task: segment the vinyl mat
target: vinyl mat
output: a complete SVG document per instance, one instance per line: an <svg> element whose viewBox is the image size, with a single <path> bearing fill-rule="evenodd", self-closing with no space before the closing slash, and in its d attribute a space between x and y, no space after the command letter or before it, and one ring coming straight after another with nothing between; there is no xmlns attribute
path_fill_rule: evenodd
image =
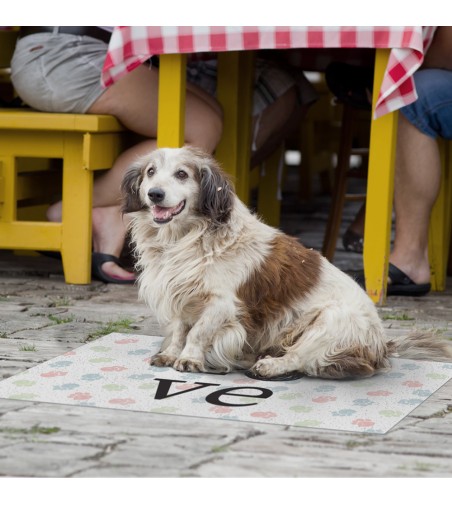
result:
<svg viewBox="0 0 452 505"><path fill-rule="evenodd" d="M149 365L150 357L159 351L162 337L113 333L0 382L0 398L138 411L166 414L241 421L359 432L386 433L452 377L452 363L443 363L392 359L392 371L369 378L353 380L326 380L303 377L288 381L266 381L249 378L242 372L224 374L182 373L170 368L158 368Z"/></svg>

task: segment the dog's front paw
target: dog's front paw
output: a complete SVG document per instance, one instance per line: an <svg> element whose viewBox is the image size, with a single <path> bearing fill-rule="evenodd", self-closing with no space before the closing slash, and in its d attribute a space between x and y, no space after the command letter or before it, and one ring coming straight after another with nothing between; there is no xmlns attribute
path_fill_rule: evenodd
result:
<svg viewBox="0 0 452 505"><path fill-rule="evenodd" d="M163 367L172 367L177 358L176 356L168 355L164 353L159 353L153 356L152 357L150 363L152 366Z"/></svg>
<svg viewBox="0 0 452 505"><path fill-rule="evenodd" d="M190 372L205 372L206 370L204 363L198 360L187 358L180 358L182 359L177 359L174 363L173 367L177 370L183 372L185 371Z"/></svg>
<svg viewBox="0 0 452 505"><path fill-rule="evenodd" d="M268 356L264 358L260 359L251 367L250 371L253 375L263 377L274 377L279 376L288 372L288 371L282 364L280 359Z"/></svg>

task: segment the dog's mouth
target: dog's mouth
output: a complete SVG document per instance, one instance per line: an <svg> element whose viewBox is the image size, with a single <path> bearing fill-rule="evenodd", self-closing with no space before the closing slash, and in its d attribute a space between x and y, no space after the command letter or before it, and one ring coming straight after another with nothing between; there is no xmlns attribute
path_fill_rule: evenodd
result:
<svg viewBox="0 0 452 505"><path fill-rule="evenodd" d="M159 224L164 224L170 222L173 218L175 216L179 214L184 210L186 201L184 200L177 205L173 207L165 207L157 205L151 206L151 212L153 216L155 222Z"/></svg>

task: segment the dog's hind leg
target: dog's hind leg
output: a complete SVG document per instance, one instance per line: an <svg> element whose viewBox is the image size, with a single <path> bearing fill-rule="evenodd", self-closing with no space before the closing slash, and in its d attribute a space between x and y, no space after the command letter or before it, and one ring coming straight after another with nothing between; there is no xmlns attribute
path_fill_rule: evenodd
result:
<svg viewBox="0 0 452 505"><path fill-rule="evenodd" d="M361 377L370 376L382 369L389 368L388 350L379 325L366 324L361 327L357 322L348 320L347 325L341 325L339 320L336 325L325 324L328 320L328 315L322 314L312 325L308 327L293 345L285 349L285 354L279 357L273 357L267 356L258 360L251 369L252 374L268 378L274 377L295 371L301 372L307 375L323 378L332 378Z"/></svg>

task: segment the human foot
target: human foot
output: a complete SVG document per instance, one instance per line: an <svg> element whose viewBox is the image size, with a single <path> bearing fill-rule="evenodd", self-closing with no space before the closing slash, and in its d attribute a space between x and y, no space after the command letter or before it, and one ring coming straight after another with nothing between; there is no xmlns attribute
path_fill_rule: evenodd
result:
<svg viewBox="0 0 452 505"><path fill-rule="evenodd" d="M126 233L126 229L119 206L111 206L109 207L98 207L93 209L92 218L93 240L93 275L97 278L105 282L118 283L133 283L136 278L135 274L123 268L119 261L119 257L123 247ZM50 206L47 211L47 219L52 222L61 222L62 218L62 202L60 201Z"/></svg>
<svg viewBox="0 0 452 505"><path fill-rule="evenodd" d="M105 282L130 283L134 282L136 278L135 274L123 268L118 259L121 253L123 247L126 234L126 227L119 206L111 206L109 207L98 207L93 209L93 247L94 251L93 256L93 274Z"/></svg>

